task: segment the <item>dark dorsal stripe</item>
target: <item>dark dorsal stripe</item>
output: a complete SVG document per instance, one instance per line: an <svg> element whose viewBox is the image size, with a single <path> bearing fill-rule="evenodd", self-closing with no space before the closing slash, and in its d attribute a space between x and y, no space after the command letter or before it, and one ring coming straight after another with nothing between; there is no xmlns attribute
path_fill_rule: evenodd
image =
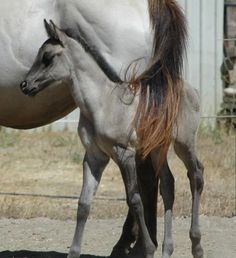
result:
<svg viewBox="0 0 236 258"><path fill-rule="evenodd" d="M81 44L81 45L84 49L95 61L104 73L112 82L120 84L124 82L120 78L115 71L108 63L98 50L94 46L90 46L82 35L82 33L78 30L76 30L76 32L72 29L65 29L67 30L63 30L66 35L71 38L77 41L77 42Z"/></svg>

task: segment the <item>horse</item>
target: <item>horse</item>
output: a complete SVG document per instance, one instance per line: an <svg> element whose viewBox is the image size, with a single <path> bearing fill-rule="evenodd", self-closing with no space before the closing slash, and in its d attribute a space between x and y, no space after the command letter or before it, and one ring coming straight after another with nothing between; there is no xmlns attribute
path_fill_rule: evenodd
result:
<svg viewBox="0 0 236 258"><path fill-rule="evenodd" d="M154 31L152 63L141 75L136 75L136 62L132 78L128 80L121 78L95 45L91 45L87 35L77 22L75 29L70 23L70 27L59 30L53 22L45 24L49 38L41 47L34 63L21 86L23 93L29 96L34 96L55 82L67 82L71 87L71 91L75 102L81 111L81 115L78 130L81 140L86 150L83 164L84 174L83 185L79 203L75 233L68 257L73 258L79 258L81 251L81 245L84 228L89 213L91 201L101 179L102 173L110 158L114 160L119 167L124 181L130 212L123 233L127 225L130 235L130 226L136 219L139 229L139 234L136 244L138 249L142 245L141 257L150 258L154 255L155 246L150 235L152 230L147 228L137 180L137 171L140 166L136 160L147 161L149 158L155 177L158 171L162 171L161 176L170 175L167 179L162 181L161 188L166 212L165 216L166 220L165 236L163 250L163 257L170 257L173 251L173 245L171 231L171 223L173 200L173 179L166 159L167 151L172 140L174 141L175 151L187 168L190 181L193 199L193 210L190 234L192 242L192 251L194 258L203 258L203 250L200 243L201 237L198 220L198 214L200 197L203 187L203 167L196 155L194 144L194 138L199 121L199 100L196 91L187 86L183 86L180 77L185 37L185 22L181 11L175 1L148 1L149 12ZM119 241L118 246L122 245L122 241Z"/></svg>
<svg viewBox="0 0 236 258"><path fill-rule="evenodd" d="M35 1L27 0L21 0L20 2L16 0L10 0L6 2L2 1L0 3L1 16L0 23L0 114L0 126L2 126L19 129L29 129L48 124L66 115L76 108L76 106L67 85L60 83L49 88L35 100L25 97L19 89L19 84L27 73L37 53L39 46L46 40L47 36L45 31L41 24L42 19L50 17L58 21L60 21L54 6L54 1L50 0Z"/></svg>

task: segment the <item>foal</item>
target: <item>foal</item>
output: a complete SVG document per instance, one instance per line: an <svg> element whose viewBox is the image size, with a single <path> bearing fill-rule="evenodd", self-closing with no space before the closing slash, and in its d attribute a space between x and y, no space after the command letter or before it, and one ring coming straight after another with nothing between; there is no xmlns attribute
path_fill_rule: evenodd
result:
<svg viewBox="0 0 236 258"><path fill-rule="evenodd" d="M140 237L137 242L142 244L141 257L153 258L155 249L155 231L149 223L150 219L146 217L147 227L145 221L143 207L139 191L136 172L139 167L137 160L139 156L137 149L139 139L134 126L137 111L140 103L140 91L135 92L120 80L118 76L107 63L103 62L103 68L99 64L102 59L98 52L94 54L83 39L78 42L61 31L53 24L45 23L49 38L40 49L34 64L28 74L25 81L21 85L22 91L29 96L33 96L53 82L58 81L71 81L73 97L81 111L81 115L78 129L81 140L86 150L83 165L84 172L82 192L80 197L77 220L77 224L73 241L68 258L79 258L81 251L81 244L85 223L89 215L90 205L99 183L104 169L111 158L116 162L120 169L125 186L127 197L127 202L130 208L130 212L125 227L123 236L127 237L130 232L126 232L126 226L130 229L131 213L135 218L138 224ZM194 146L194 139L199 120L199 106L198 95L192 88L185 86L181 92L180 103L178 110L177 125L172 133L176 152L183 161L188 170L193 199L193 210L190 234L192 241L192 250L194 258L203 258L203 251L200 244L201 235L199 230L198 219L199 200L203 185L202 172L202 167L196 156ZM165 155L161 174L161 190L165 207L165 236L163 246L163 258L170 257L173 251L171 228L172 209L174 198L174 183ZM158 169L156 161L159 156L159 148L152 150L149 156L153 168L149 175L140 175L140 181L144 203L151 203L150 216L153 220L156 203L148 201L147 193L148 187L144 182L145 176L150 183L150 178L155 178ZM122 249L122 241L120 241L114 250Z"/></svg>

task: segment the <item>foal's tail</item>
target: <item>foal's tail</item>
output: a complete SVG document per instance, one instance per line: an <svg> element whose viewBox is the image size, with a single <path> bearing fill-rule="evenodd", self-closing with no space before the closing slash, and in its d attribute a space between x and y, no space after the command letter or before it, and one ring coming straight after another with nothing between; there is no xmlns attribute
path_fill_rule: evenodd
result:
<svg viewBox="0 0 236 258"><path fill-rule="evenodd" d="M141 96L140 97L140 103L137 115L138 121L138 131L140 142L140 152L144 159L154 148L159 148L160 157L159 160L159 167L164 160L171 142L172 130L176 121L182 88L183 84L182 77L183 59L186 47L187 29L185 17L181 9L175 0L148 0L150 18L154 33L153 56L149 68L142 74L132 82L133 86L140 87Z"/></svg>

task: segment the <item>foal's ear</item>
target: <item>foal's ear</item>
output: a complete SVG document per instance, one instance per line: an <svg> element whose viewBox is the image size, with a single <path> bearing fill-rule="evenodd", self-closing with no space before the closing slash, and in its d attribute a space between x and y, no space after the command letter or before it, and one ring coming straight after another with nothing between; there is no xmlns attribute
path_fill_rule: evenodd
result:
<svg viewBox="0 0 236 258"><path fill-rule="evenodd" d="M57 41L63 46L65 46L65 34L56 26L52 20L51 19L49 24L45 18L44 21L45 28L49 37Z"/></svg>

